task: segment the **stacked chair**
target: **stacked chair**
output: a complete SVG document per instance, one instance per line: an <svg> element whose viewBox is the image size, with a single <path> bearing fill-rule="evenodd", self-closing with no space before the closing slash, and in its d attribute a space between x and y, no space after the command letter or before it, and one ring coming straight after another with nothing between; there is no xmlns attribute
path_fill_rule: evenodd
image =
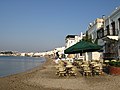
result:
<svg viewBox="0 0 120 90"><path fill-rule="evenodd" d="M103 72L102 64L101 63L97 63L95 64L94 64L92 68L93 68L93 75L101 75Z"/></svg>
<svg viewBox="0 0 120 90"><path fill-rule="evenodd" d="M85 61L84 61L81 66L82 74L84 76L92 75L92 71L90 67L89 66L89 62Z"/></svg>
<svg viewBox="0 0 120 90"><path fill-rule="evenodd" d="M60 59L57 66L56 67L56 71L57 69L56 75L61 76L66 76L66 69L64 65L66 64L61 60Z"/></svg>
<svg viewBox="0 0 120 90"><path fill-rule="evenodd" d="M81 72L83 76L88 76L97 75L101 75L103 72L102 63L98 62L100 61L95 61L87 62L89 61L84 61L81 66Z"/></svg>
<svg viewBox="0 0 120 90"><path fill-rule="evenodd" d="M60 76L58 77L65 76L74 76L72 75L76 76L77 74L76 73L76 69L72 64L71 62L64 60L65 61L59 60L59 62L57 66L56 67L56 71L57 69L56 75Z"/></svg>
<svg viewBox="0 0 120 90"><path fill-rule="evenodd" d="M67 73L67 76L76 76L77 74L76 75L76 70L75 66L71 65L73 64L67 61L66 69Z"/></svg>

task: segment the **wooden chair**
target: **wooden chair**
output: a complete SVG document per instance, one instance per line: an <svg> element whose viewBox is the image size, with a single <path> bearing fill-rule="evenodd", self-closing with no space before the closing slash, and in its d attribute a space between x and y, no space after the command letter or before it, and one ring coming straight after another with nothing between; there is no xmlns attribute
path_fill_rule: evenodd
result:
<svg viewBox="0 0 120 90"><path fill-rule="evenodd" d="M87 76L90 75L91 77L92 73L91 68L88 66L83 66L82 76L83 74L83 76Z"/></svg>
<svg viewBox="0 0 120 90"><path fill-rule="evenodd" d="M66 76L66 68L64 67L60 67L58 71L59 78L61 76Z"/></svg>
<svg viewBox="0 0 120 90"><path fill-rule="evenodd" d="M69 76L76 76L77 75L76 70L76 68L74 67L70 67L72 68L68 69L67 74Z"/></svg>
<svg viewBox="0 0 120 90"><path fill-rule="evenodd" d="M104 72L103 71L102 65L98 64L100 65L96 65L93 69L93 74L96 75L100 75Z"/></svg>

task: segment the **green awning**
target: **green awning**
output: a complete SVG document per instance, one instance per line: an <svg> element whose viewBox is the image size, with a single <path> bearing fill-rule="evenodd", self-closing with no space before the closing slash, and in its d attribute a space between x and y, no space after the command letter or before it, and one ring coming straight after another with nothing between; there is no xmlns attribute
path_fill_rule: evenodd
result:
<svg viewBox="0 0 120 90"><path fill-rule="evenodd" d="M67 54L72 54L79 53L90 52L97 51L101 49L101 46L100 46L96 44L84 41L81 41L79 42L65 50L64 53Z"/></svg>

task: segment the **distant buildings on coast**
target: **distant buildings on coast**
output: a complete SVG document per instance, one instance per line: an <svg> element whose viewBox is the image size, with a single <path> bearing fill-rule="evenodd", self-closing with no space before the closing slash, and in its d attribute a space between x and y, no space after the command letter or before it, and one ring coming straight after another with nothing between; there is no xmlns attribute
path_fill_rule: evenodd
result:
<svg viewBox="0 0 120 90"><path fill-rule="evenodd" d="M32 52L28 52L22 53L14 51L1 51L0 54L0 56L22 56L35 57L42 57L46 55L49 55L48 52L35 52L37 53Z"/></svg>
<svg viewBox="0 0 120 90"><path fill-rule="evenodd" d="M54 50L43 52L26 52L22 53L17 51L0 51L0 56L21 56L34 57L40 57L49 56L55 58L56 54L56 52L59 52L60 56L62 54L64 54L65 47L58 47L60 48L55 48Z"/></svg>

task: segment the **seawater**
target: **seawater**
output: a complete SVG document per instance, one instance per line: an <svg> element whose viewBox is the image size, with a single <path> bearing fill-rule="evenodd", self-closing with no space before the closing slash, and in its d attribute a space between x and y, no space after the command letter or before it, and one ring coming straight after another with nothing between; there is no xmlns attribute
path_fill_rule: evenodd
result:
<svg viewBox="0 0 120 90"><path fill-rule="evenodd" d="M10 75L15 74L26 71L38 66L39 65L41 65L45 60L45 58L43 57L37 57L39 58L31 57L20 57L16 56L18 57L14 56L0 56L0 77L2 77Z"/></svg>

